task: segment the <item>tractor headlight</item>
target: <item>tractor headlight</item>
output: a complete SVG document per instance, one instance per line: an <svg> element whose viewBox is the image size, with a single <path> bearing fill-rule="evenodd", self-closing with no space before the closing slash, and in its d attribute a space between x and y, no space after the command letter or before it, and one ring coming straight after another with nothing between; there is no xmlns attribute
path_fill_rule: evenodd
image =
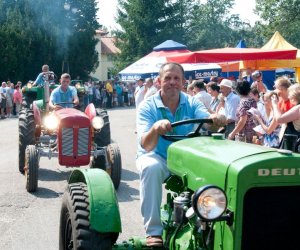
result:
<svg viewBox="0 0 300 250"><path fill-rule="evenodd" d="M199 217L207 221L212 221L222 216L225 211L227 207L227 200L226 195L222 189L216 186L210 185L208 185L198 189L195 193L193 197L193 207Z"/></svg>
<svg viewBox="0 0 300 250"><path fill-rule="evenodd" d="M95 130L99 130L102 129L103 125L104 127L104 121L102 117L97 116L93 118L92 121L92 125Z"/></svg>
<svg viewBox="0 0 300 250"><path fill-rule="evenodd" d="M44 118L44 125L47 129L52 130L54 130L58 128L59 122L58 118L52 113L53 114L50 114Z"/></svg>

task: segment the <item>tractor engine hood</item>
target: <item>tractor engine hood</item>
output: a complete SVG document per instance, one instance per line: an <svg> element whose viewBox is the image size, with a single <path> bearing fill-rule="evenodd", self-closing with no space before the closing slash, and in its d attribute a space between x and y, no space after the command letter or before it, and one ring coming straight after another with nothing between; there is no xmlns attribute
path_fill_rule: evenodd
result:
<svg viewBox="0 0 300 250"><path fill-rule="evenodd" d="M54 112L59 121L59 127L57 135L58 137L59 164L67 166L81 166L89 164L90 160L91 144L91 127L90 120L86 114L78 110L71 108L65 108Z"/></svg>
<svg viewBox="0 0 300 250"><path fill-rule="evenodd" d="M275 151L275 149L268 148L247 143L233 141L221 139L216 139L212 137L196 137L198 138L185 139L171 144L168 150L168 156L167 160L170 173L181 177L189 189L194 190L198 189L201 186L209 184L214 184L224 188L225 186L227 171L231 164L239 159L258 154L264 154Z"/></svg>

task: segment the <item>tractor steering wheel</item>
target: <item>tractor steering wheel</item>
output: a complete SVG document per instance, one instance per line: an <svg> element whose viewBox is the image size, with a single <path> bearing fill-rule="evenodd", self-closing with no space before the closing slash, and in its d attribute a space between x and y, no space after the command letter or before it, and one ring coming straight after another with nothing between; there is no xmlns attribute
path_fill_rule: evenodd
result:
<svg viewBox="0 0 300 250"><path fill-rule="evenodd" d="M72 104L74 106L76 105L72 102L57 102L59 103L55 103L55 105L59 105L59 106L67 104Z"/></svg>
<svg viewBox="0 0 300 250"><path fill-rule="evenodd" d="M74 108L78 107L76 106L78 105L72 102L59 102L54 104L56 107L57 105L61 107L62 109L67 107L60 106L62 105L64 105L68 104L69 106L69 104L73 105Z"/></svg>
<svg viewBox="0 0 300 250"><path fill-rule="evenodd" d="M166 139L164 140L172 141L172 142L184 139L189 138L197 137L201 135L200 130L202 127L204 123L213 123L213 120L211 119L187 119L189 120L184 120L172 123L171 122L171 127L173 128L181 125L190 124L199 124L195 131L189 133L185 135L162 135L162 138Z"/></svg>

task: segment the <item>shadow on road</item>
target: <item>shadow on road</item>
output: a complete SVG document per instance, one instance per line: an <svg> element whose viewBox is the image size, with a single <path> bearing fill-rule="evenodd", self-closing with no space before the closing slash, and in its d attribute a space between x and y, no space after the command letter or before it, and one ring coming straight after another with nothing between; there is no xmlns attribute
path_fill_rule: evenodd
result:
<svg viewBox="0 0 300 250"><path fill-rule="evenodd" d="M121 182L119 187L117 191L117 195L119 203L120 202L126 202L130 201L139 200L139 191L137 189L130 187L127 183L123 182Z"/></svg>
<svg viewBox="0 0 300 250"><path fill-rule="evenodd" d="M72 169L70 169L70 171L64 172L48 169L39 168L39 180L44 181L61 181L68 180L70 175L72 171Z"/></svg>
<svg viewBox="0 0 300 250"><path fill-rule="evenodd" d="M45 199L58 198L59 196L63 195L63 192L57 192L53 190L47 188L39 187L36 192L32 193L32 195L36 196L36 197Z"/></svg>
<svg viewBox="0 0 300 250"><path fill-rule="evenodd" d="M139 179L139 175L136 173L132 171L126 169L122 169L122 180L127 181L132 181L137 180Z"/></svg>

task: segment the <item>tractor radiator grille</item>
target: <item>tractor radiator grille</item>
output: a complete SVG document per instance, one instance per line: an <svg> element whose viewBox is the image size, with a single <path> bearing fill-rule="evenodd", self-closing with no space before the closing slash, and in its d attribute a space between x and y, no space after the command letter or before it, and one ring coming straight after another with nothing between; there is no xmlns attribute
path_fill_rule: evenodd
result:
<svg viewBox="0 0 300 250"><path fill-rule="evenodd" d="M292 250L299 249L300 221L299 209L300 201L300 186L286 187L265 187L253 188L247 191L244 198L242 242L241 250L266 250L270 249L274 250L279 249Z"/></svg>
<svg viewBox="0 0 300 250"><path fill-rule="evenodd" d="M88 155L89 135L89 128L79 128L78 135L78 156L83 156Z"/></svg>
<svg viewBox="0 0 300 250"><path fill-rule="evenodd" d="M62 155L67 156L73 156L73 128L62 128Z"/></svg>

